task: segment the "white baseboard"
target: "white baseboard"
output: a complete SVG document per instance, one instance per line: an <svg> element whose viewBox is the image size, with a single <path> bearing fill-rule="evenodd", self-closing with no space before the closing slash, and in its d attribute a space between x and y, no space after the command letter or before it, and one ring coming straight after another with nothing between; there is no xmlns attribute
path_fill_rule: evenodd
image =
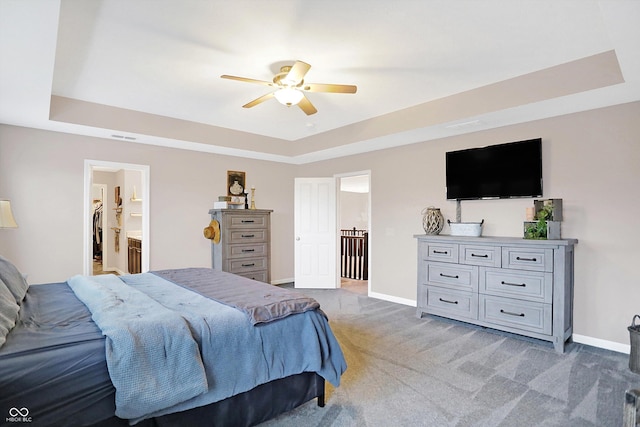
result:
<svg viewBox="0 0 640 427"><path fill-rule="evenodd" d="M271 281L271 284L274 285L279 285L289 283L293 283L295 279L291 278L287 278L289 279L280 279Z"/></svg>
<svg viewBox="0 0 640 427"><path fill-rule="evenodd" d="M626 354L630 354L630 345L623 344L606 340L585 336L583 335L573 334L572 338L574 342L609 350Z"/></svg>
<svg viewBox="0 0 640 427"><path fill-rule="evenodd" d="M417 302L414 300L406 299L378 293L371 292L367 295L370 297L383 300L413 307L417 307Z"/></svg>
<svg viewBox="0 0 640 427"><path fill-rule="evenodd" d="M574 342L621 353L630 354L630 345L623 344L606 340L576 334L572 334L572 338ZM387 301L415 307L417 307L417 302L414 300L400 298L378 293L371 292L368 296Z"/></svg>

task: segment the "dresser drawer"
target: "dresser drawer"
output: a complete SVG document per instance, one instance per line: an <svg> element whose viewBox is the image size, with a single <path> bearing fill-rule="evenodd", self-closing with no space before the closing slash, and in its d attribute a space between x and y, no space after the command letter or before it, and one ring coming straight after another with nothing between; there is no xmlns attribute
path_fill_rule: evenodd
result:
<svg viewBox="0 0 640 427"><path fill-rule="evenodd" d="M458 244L437 243L431 242L424 242L423 247L425 259L431 261L447 262L452 263L457 263L459 259L459 253L458 255L459 248Z"/></svg>
<svg viewBox="0 0 640 427"><path fill-rule="evenodd" d="M261 271L248 272L238 273L234 273L236 274L244 277L262 282L268 283L267 275L267 271L263 270Z"/></svg>
<svg viewBox="0 0 640 427"><path fill-rule="evenodd" d="M500 269L494 268L480 268L479 287L480 293L521 299L545 303L551 303L553 299L553 280L552 273L529 271Z"/></svg>
<svg viewBox="0 0 640 427"><path fill-rule="evenodd" d="M459 254L460 263L472 265L495 267L500 267L502 259L501 247L497 246L466 245L460 245Z"/></svg>
<svg viewBox="0 0 640 427"><path fill-rule="evenodd" d="M260 230L252 229L250 230L229 230L229 235L228 243L234 244L239 243L267 242L267 230Z"/></svg>
<svg viewBox="0 0 640 427"><path fill-rule="evenodd" d="M266 242L262 243L250 244L239 244L229 245L227 254L229 258L242 258L262 256L266 256L268 253L268 246Z"/></svg>
<svg viewBox="0 0 640 427"><path fill-rule="evenodd" d="M445 287L452 289L475 292L478 292L478 267L474 266L460 265L454 265L443 263L426 262L426 266L427 284Z"/></svg>
<svg viewBox="0 0 640 427"><path fill-rule="evenodd" d="M505 268L521 269L526 270L553 272L553 249L535 249L511 247L502 247L502 267Z"/></svg>
<svg viewBox="0 0 640 427"><path fill-rule="evenodd" d="M258 270L267 269L268 263L267 257L255 257L257 258L235 259L231 259L227 261L228 265L228 269L226 270L232 273L239 274L246 272L254 271Z"/></svg>
<svg viewBox="0 0 640 427"><path fill-rule="evenodd" d="M479 294L479 319L485 322L542 334L552 335L552 309L551 304L547 304Z"/></svg>
<svg viewBox="0 0 640 427"><path fill-rule="evenodd" d="M229 223L229 228L267 228L268 216L264 215L235 214L228 217Z"/></svg>
<svg viewBox="0 0 640 427"><path fill-rule="evenodd" d="M452 290L433 286L425 286L426 290L426 301L419 302L420 306L426 309L427 312L445 316L454 316L477 320L478 316L478 294L476 293Z"/></svg>

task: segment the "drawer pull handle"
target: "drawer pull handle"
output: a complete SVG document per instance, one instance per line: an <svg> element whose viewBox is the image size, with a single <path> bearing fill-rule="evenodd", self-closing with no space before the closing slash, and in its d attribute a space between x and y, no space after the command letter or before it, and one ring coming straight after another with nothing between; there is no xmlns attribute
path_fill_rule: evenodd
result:
<svg viewBox="0 0 640 427"><path fill-rule="evenodd" d="M444 255L448 254L448 251L443 251L433 250L433 253L436 254L446 254Z"/></svg>
<svg viewBox="0 0 640 427"><path fill-rule="evenodd" d="M513 286L522 287L526 287L526 284L524 283L520 284L516 283L504 282L506 281L501 281L501 284L504 285Z"/></svg>
<svg viewBox="0 0 640 427"><path fill-rule="evenodd" d="M506 311L502 309L500 311L501 313L513 316L521 317L525 317L525 314L523 313L517 313Z"/></svg>
<svg viewBox="0 0 640 427"><path fill-rule="evenodd" d="M255 252L255 249L242 249L242 253L246 253Z"/></svg>
<svg viewBox="0 0 640 427"><path fill-rule="evenodd" d="M443 277L455 279L458 279L459 277L458 275L452 276L454 275L448 275L441 273L440 272L440 276Z"/></svg>
<svg viewBox="0 0 640 427"><path fill-rule="evenodd" d="M252 263L248 264L242 264L242 267L250 267L255 266L255 263Z"/></svg>
<svg viewBox="0 0 640 427"><path fill-rule="evenodd" d="M516 260L521 261L526 261L535 262L538 260L535 258L530 258L516 257Z"/></svg>
<svg viewBox="0 0 640 427"><path fill-rule="evenodd" d="M454 304L458 304L458 301L453 301L447 300L440 298L439 299L440 301L445 303Z"/></svg>
<svg viewBox="0 0 640 427"><path fill-rule="evenodd" d="M241 220L242 223L253 223L256 221L252 220Z"/></svg>
<svg viewBox="0 0 640 427"><path fill-rule="evenodd" d="M252 238L256 236L253 234L248 234L246 235L244 234L240 236L243 238Z"/></svg>
<svg viewBox="0 0 640 427"><path fill-rule="evenodd" d="M478 255L474 253L472 253L471 256L473 257L488 258L488 254L480 255Z"/></svg>

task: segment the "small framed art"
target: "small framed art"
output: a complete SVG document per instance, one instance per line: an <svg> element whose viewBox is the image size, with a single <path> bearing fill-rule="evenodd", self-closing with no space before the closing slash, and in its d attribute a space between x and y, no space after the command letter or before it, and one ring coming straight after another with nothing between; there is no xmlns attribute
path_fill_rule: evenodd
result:
<svg viewBox="0 0 640 427"><path fill-rule="evenodd" d="M227 190L229 196L244 196L245 188L245 172L237 171L227 171Z"/></svg>

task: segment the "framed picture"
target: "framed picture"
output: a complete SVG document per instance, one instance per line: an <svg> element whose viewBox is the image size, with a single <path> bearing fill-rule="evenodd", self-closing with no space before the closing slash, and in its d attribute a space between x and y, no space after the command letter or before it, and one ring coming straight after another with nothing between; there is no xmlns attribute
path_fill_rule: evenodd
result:
<svg viewBox="0 0 640 427"><path fill-rule="evenodd" d="M244 196L245 186L245 172L237 171L227 171L227 190L229 196Z"/></svg>

